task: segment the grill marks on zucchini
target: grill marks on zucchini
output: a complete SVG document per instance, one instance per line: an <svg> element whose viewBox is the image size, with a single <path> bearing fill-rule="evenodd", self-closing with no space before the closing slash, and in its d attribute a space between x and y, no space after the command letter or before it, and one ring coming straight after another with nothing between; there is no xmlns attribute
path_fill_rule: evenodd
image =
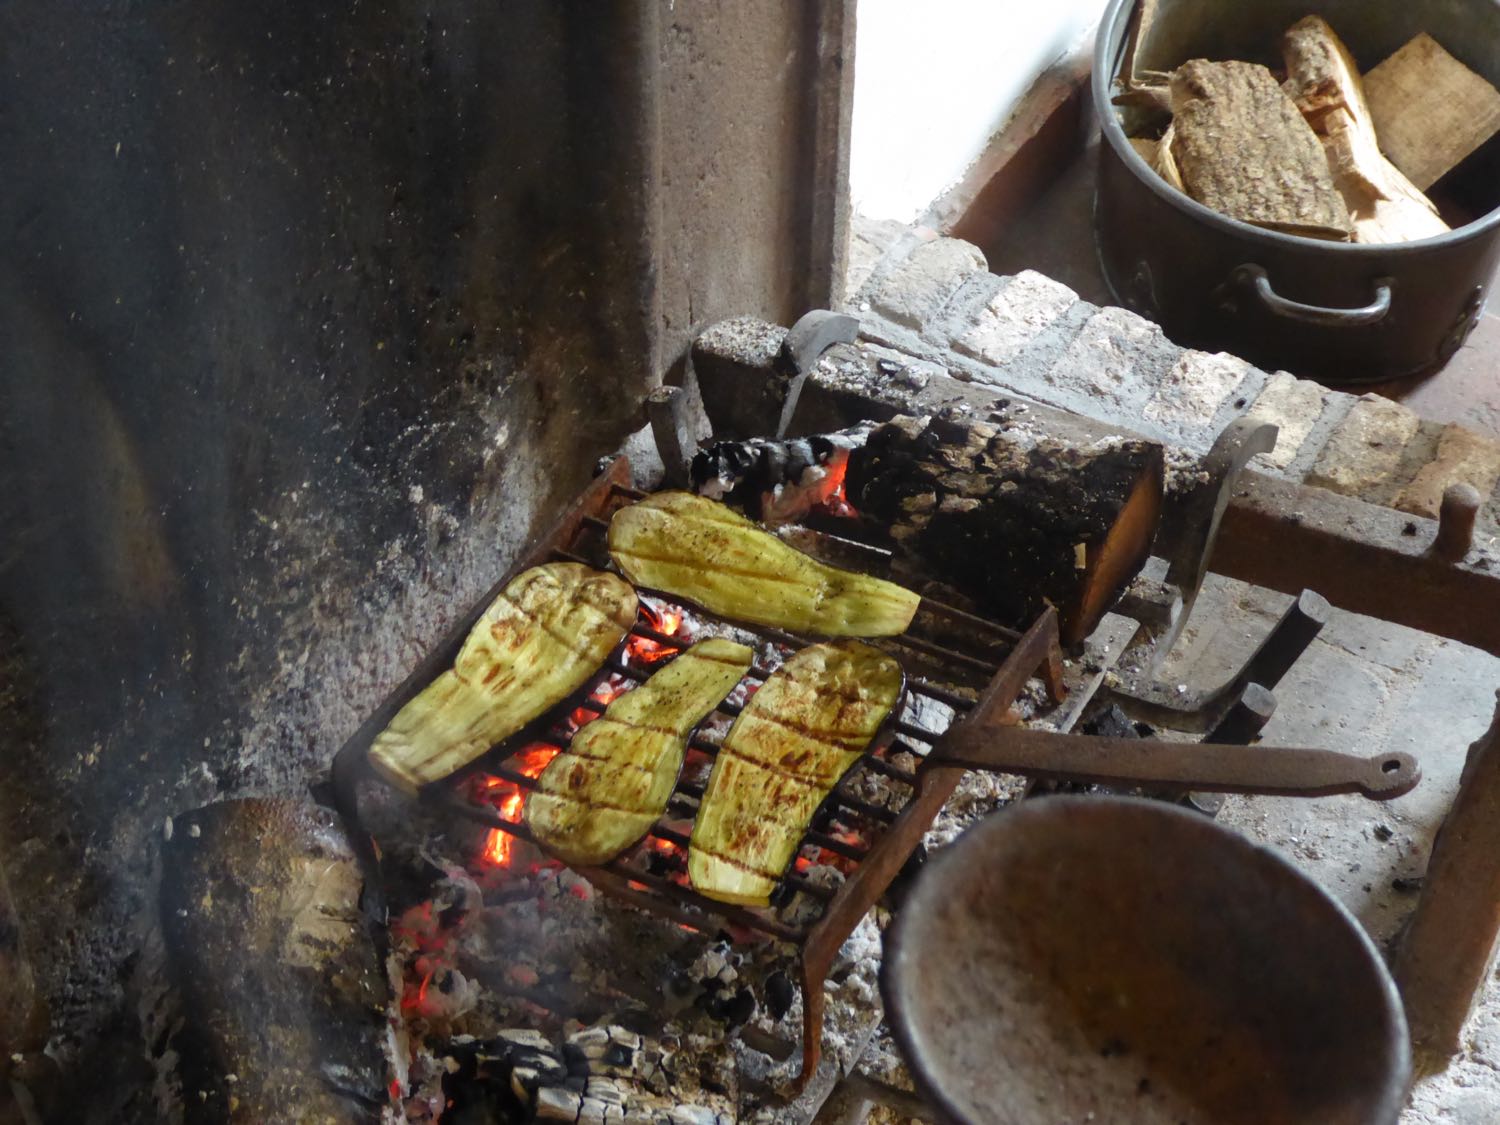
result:
<svg viewBox="0 0 1500 1125"><path fill-rule="evenodd" d="M575 563L561 561L525 570L508 584L472 629L453 665L406 704L374 740L369 755L372 766L393 783L409 792L454 773L576 691L596 672L636 620L637 598L631 586L616 576Z"/></svg>
<svg viewBox="0 0 1500 1125"><path fill-rule="evenodd" d="M750 667L753 653L748 646L717 638L697 643L656 671L645 683L611 701L602 716L583 726L566 749L549 763L537 779L537 790L525 801L525 820L536 839L548 852L568 863L583 866L604 864L640 839L663 814L682 766L689 733L737 684Z"/></svg>
<svg viewBox="0 0 1500 1125"><path fill-rule="evenodd" d="M856 763L899 700L904 683L900 665L888 655L855 640L813 645L797 653L754 695L731 727L716 761L694 825L688 859L691 885L708 898L748 905L766 905L778 879L789 864L816 811L845 772Z"/></svg>
<svg viewBox="0 0 1500 1125"><path fill-rule="evenodd" d="M632 582L690 600L715 614L740 621L831 636L892 636L906 631L921 600L916 593L881 579L828 566L794 549L720 503L686 492L669 490L619 510L611 520L608 541L611 557Z"/></svg>

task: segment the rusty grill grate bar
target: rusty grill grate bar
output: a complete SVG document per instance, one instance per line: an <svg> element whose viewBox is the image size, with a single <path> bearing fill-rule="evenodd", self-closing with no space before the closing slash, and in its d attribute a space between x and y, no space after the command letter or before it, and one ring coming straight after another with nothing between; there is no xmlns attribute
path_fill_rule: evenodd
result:
<svg viewBox="0 0 1500 1125"><path fill-rule="evenodd" d="M818 817L852 817L862 841L854 844L813 828L805 833L797 855L816 848L858 864L870 855L869 835L878 835L898 819L899 811L869 802L849 791L863 769L916 790L917 772L887 760L892 753L906 753L920 761L941 734L899 717L888 726L892 737L867 751L832 790ZM565 750L578 730L557 720L581 710L598 715L608 706L595 696L602 683L615 676L637 684L647 680L661 661L689 646L682 636L664 633L642 618L629 631L629 637L651 641L668 652L644 664L628 659L629 640L608 660L585 697L564 702L552 712L555 718L539 742ZM600 515L582 514L570 537L545 547L545 556L595 567L609 564L602 544L615 503L605 502ZM995 661L922 638L906 635L885 641L891 647L918 654L943 666L991 677L1000 666ZM941 602L924 597L918 612L949 620L1008 643L1019 633ZM953 709L956 721L973 703L963 695L921 677L907 676L907 691ZM519 737L485 756L465 777L481 770L528 793L536 789L536 781L494 757L519 742ZM814 643L814 639L772 627L735 623L734 628L793 651ZM463 801L489 826L529 839L522 823L507 820L487 805ZM670 800L678 809L694 811L705 789L702 784L680 777ZM690 837L660 822L646 836L668 842L683 853L670 858L684 867ZM788 891L800 891L826 903L833 892L803 879L792 869L777 882ZM700 732L690 736L687 750L713 758L721 747ZM689 612L671 593L637 587L668 609ZM612 497L632 502L646 495L616 483L609 486ZM724 701L714 711L732 720L744 706ZM747 679L763 682L772 672L757 663L747 672ZM692 616L706 623L719 623L717 616L693 606ZM643 842L615 864L642 853L649 845ZM580 539L597 539L593 550L580 545ZM758 912L744 911L749 918L762 918ZM626 874L635 879L636 869L627 866Z"/></svg>
<svg viewBox="0 0 1500 1125"><path fill-rule="evenodd" d="M838 858L845 873L842 884L829 888L802 876L795 863L777 882L771 909L754 909L707 899L685 884L691 822L705 786L679 777L668 806L688 815L657 821L642 843L603 867L580 869L602 891L680 923L712 933L719 920L800 946L804 989L803 1082L816 1070L820 1053L824 982L840 945L897 874L963 775L958 768L930 767L922 774L890 760L895 753L909 754L920 763L944 735L896 715L882 738L841 778L799 842L797 857L811 861L824 853ZM877 642L919 664L928 675L907 674L906 692L952 709L951 725L972 714L972 721L992 722L1008 708L1030 675L1045 669L1049 692L1056 699L1061 687L1055 616L1048 611L1023 634L924 596L917 614L923 636L906 635ZM586 692L565 702L446 781L425 789L420 800L468 821L535 843L524 822L508 820L491 804L478 799L474 776L482 771L524 793L536 790L536 780L508 764L512 754L535 742L564 750L583 724L566 721L578 710L600 714L608 704L592 696L615 676L639 683L650 676L659 660L636 665L627 658L629 641L609 660ZM596 567L609 565L597 536L620 503L640 500L646 495L626 485L629 463L620 457L563 514L549 536L519 562L511 574L553 558ZM443 669L507 576L340 750L333 772L341 810L358 821L357 804L350 795L371 743L402 705ZM907 787L909 794L887 789L897 808L878 806L850 791L869 772ZM815 641L780 629L733 624L733 628L793 651ZM639 620L629 635L678 652L688 646L684 640ZM800 901L816 909L810 920L794 924L776 910ZM688 752L713 758L720 746L697 732L688 741ZM963 690L931 680L933 670L941 678L985 688L976 701ZM706 623L732 624L694 607L692 615ZM716 713L731 721L742 707L722 703ZM681 603L668 593L641 589L672 607ZM748 677L764 681L769 670L755 666ZM938 638L973 647L969 652L932 638ZM883 560L885 551L855 542Z"/></svg>

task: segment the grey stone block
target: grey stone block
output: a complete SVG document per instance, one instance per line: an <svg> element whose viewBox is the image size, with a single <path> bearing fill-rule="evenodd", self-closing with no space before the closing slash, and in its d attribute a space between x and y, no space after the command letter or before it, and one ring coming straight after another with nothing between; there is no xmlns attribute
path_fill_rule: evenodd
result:
<svg viewBox="0 0 1500 1125"><path fill-rule="evenodd" d="M1097 310L1066 350L1049 369L1044 379L1060 394L1061 404L1102 420L1115 422L1137 430L1142 429L1142 411L1182 352L1167 340L1158 326L1127 310L1111 307ZM1158 436L1166 436L1157 426Z"/></svg>
<svg viewBox="0 0 1500 1125"><path fill-rule="evenodd" d="M1253 369L1248 362L1226 353L1207 353L1190 349L1182 352L1144 408L1143 415L1148 421L1166 430L1170 435L1195 449L1204 448L1213 435L1213 424L1225 402L1238 392Z"/></svg>
<svg viewBox="0 0 1500 1125"><path fill-rule="evenodd" d="M987 271L986 260L978 248L961 240L943 238L918 246L876 289L871 298L872 307L877 313L898 324L920 333L937 316L963 283L974 273Z"/></svg>
<svg viewBox="0 0 1500 1125"><path fill-rule="evenodd" d="M920 240L916 232L905 224L892 220L878 220L856 215L851 220L843 302L847 305L872 277L889 271L898 259L917 245Z"/></svg>
<svg viewBox="0 0 1500 1125"><path fill-rule="evenodd" d="M1437 518L1443 492L1450 484L1461 482L1472 484L1482 497L1488 497L1500 479L1500 444L1457 424L1444 427L1438 438L1435 458L1419 470L1412 481L1403 488L1395 500L1394 506L1401 510L1433 518Z"/></svg>
<svg viewBox="0 0 1500 1125"><path fill-rule="evenodd" d="M1343 494L1380 502L1387 485L1400 464L1406 443L1416 436L1421 420L1412 411L1390 400L1367 394L1355 403L1346 417L1335 429L1307 477L1309 483Z"/></svg>
<svg viewBox="0 0 1500 1125"><path fill-rule="evenodd" d="M961 354L991 366L1003 367L1011 363L1047 329L1079 302L1077 294L1068 287L1034 271L1024 271L1010 279L975 315L967 328L954 327L954 349Z"/></svg>
<svg viewBox="0 0 1500 1125"><path fill-rule="evenodd" d="M1286 372L1279 372L1271 376L1247 414L1249 418L1276 425L1280 431L1275 448L1270 453L1261 455L1252 462L1253 467L1285 472L1293 462L1325 409L1329 392L1318 384L1308 380L1300 380Z"/></svg>

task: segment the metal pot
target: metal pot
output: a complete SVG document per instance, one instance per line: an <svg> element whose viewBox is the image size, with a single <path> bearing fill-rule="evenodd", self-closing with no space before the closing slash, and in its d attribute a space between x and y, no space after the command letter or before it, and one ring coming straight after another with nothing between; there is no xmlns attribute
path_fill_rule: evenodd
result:
<svg viewBox="0 0 1500 1125"><path fill-rule="evenodd" d="M1201 815L1159 801L1093 796L1041 798L998 812L969 830L925 868L886 935L881 983L891 1028L920 1090L946 1121L962 1125L1027 1125L1047 1121L1230 1125L1395 1125L1412 1070L1407 1028L1394 984L1375 946L1344 908L1284 859Z"/></svg>
<svg viewBox="0 0 1500 1125"><path fill-rule="evenodd" d="M1167 185L1131 147L1111 99L1137 0L1113 0L1100 27L1091 88L1103 136L1095 211L1096 234L1104 276L1118 302L1158 322L1177 343L1233 352L1269 369L1283 368L1331 383L1373 382L1429 371L1446 363L1476 325L1500 258L1500 183L1478 185L1488 213L1441 236L1392 245L1342 244L1268 231L1219 214ZM1403 4L1326 0L1318 8L1366 70L1424 30L1469 67L1500 87L1500 4L1490 0L1418 0ZM1151 26L1138 44L1137 70L1170 70L1189 58L1242 59L1277 67L1280 33L1308 12L1305 0L1157 0Z"/></svg>

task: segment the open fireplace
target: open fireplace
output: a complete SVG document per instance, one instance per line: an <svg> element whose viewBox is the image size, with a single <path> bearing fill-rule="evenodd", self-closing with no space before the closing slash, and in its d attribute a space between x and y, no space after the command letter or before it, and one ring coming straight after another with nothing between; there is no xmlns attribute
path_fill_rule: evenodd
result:
<svg viewBox="0 0 1500 1125"><path fill-rule="evenodd" d="M891 938L908 902L932 902L958 840L997 811L1053 796L1158 809L1295 854L1273 877L1320 902L1374 973L1383 1122L1408 1095L1409 1047L1480 1066L1485 1044L1454 1046L1488 971L1494 935L1492 682L1500 604L1494 504L1420 467L1442 461L1439 435L1414 423L1397 461L1423 484L1426 509L1353 498L1309 451L1365 411L1233 358L1182 350L1133 314L1091 307L1038 274L996 278L974 247L921 230L851 229L846 203L853 4L548 3L129 8L87 21L62 6L22 0L5 10L8 167L0 481L10 532L0 573L0 953L1 1122L236 1121L793 1125L963 1119L896 998ZM900 628L852 635L896 668L901 687L801 822L761 901L714 892L691 868L720 763L746 754L730 737L763 689L833 633L717 608L699 592L630 576L609 536L619 515L686 494L834 574L897 584L912 606ZM514 578L554 564L585 568L629 589L633 618L583 679L459 764L410 785L378 765L377 740L448 669ZM711 638L748 650L744 676L683 734L682 768L635 840L599 862L565 863L529 819L548 772L615 705ZM1130 1109L1156 1121L1176 1096L1131 1074ZM1312 420L1262 407L1270 388L1317 401ZM1372 942L1309 872L1392 951L1406 1015ZM1253 952L1287 980L1308 961L1265 944ZM1106 1069L1133 1052L1112 1036L1095 1052ZM973 922L985 905L961 896L938 902Z"/></svg>

